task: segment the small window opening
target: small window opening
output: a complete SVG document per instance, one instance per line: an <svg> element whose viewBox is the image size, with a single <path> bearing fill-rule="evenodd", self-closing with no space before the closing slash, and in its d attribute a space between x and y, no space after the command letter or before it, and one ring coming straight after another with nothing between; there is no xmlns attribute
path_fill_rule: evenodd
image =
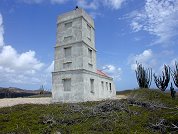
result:
<svg viewBox="0 0 178 134"><path fill-rule="evenodd" d="M90 89L91 93L95 94L94 93L94 79L90 79Z"/></svg>
<svg viewBox="0 0 178 134"><path fill-rule="evenodd" d="M72 27L72 22L69 22L65 23L65 28L69 28Z"/></svg>
<svg viewBox="0 0 178 134"><path fill-rule="evenodd" d="M108 82L106 82L106 88L108 91Z"/></svg>
<svg viewBox="0 0 178 134"><path fill-rule="evenodd" d="M92 49L88 48L88 56L91 60L92 58Z"/></svg>
<svg viewBox="0 0 178 134"><path fill-rule="evenodd" d="M70 57L71 57L71 47L66 47L65 49L64 47L64 52L65 58Z"/></svg>
<svg viewBox="0 0 178 134"><path fill-rule="evenodd" d="M63 79L63 83L64 91L71 91L71 79L70 78L68 79Z"/></svg>
<svg viewBox="0 0 178 134"><path fill-rule="evenodd" d="M104 90L104 83L105 82L101 81L102 90Z"/></svg>
<svg viewBox="0 0 178 134"><path fill-rule="evenodd" d="M112 91L112 88L111 83L109 83L110 91Z"/></svg>

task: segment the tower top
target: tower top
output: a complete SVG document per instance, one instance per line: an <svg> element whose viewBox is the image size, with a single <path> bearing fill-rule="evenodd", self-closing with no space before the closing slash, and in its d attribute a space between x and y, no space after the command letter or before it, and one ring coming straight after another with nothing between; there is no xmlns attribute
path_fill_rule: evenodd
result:
<svg viewBox="0 0 178 134"><path fill-rule="evenodd" d="M73 19L80 18L80 17L84 18L85 22L86 20L94 29L94 21L92 17L84 10L83 9L78 7L77 5L75 9L75 10L70 11L65 13L58 16L57 24L60 23L66 22Z"/></svg>

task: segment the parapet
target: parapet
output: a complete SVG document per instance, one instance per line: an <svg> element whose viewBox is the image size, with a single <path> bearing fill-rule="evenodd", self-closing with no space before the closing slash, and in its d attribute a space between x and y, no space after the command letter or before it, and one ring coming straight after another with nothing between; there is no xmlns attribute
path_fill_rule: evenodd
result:
<svg viewBox="0 0 178 134"><path fill-rule="evenodd" d="M91 16L86 13L82 8L77 8L69 12L63 14L58 17L57 24L65 22L69 20L73 20L72 19L83 17L94 29L94 22Z"/></svg>

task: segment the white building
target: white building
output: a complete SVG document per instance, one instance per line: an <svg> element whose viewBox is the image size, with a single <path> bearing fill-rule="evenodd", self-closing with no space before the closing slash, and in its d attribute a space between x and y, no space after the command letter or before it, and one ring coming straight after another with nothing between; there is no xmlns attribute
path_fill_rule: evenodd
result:
<svg viewBox="0 0 178 134"><path fill-rule="evenodd" d="M52 98L54 102L74 102L93 101L110 98L114 97L116 94L115 85L114 87L113 79L101 71L96 69L96 59L95 38L95 34L94 21L83 9L77 8L74 10L66 13L59 16L57 23L57 43L55 48L54 71L52 74Z"/></svg>

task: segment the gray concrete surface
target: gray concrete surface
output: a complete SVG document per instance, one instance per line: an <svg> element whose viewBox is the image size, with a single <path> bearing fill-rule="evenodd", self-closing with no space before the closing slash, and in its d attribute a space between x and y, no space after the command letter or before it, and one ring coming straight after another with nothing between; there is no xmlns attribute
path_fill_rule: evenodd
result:
<svg viewBox="0 0 178 134"><path fill-rule="evenodd" d="M53 102L73 102L94 101L115 97L116 93L115 86L112 78L105 75L97 74L96 61L95 37L95 31L94 22L92 18L82 9L79 8L72 11L66 13L59 16L57 22L57 40L55 48L54 68L54 72L52 74L52 98Z"/></svg>

